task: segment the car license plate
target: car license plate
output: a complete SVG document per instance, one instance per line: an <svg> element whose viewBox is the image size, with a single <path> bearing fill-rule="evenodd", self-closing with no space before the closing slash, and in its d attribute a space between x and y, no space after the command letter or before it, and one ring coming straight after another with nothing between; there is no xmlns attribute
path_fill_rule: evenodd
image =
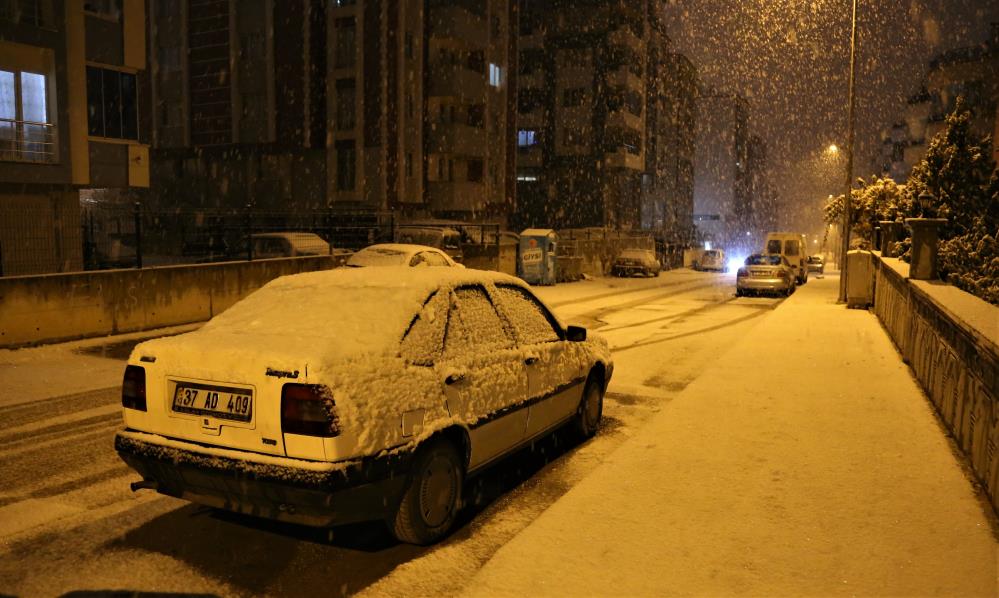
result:
<svg viewBox="0 0 999 598"><path fill-rule="evenodd" d="M757 271L752 273L754 277L763 278L769 278L773 276L772 274L768 272L763 272Z"/></svg>
<svg viewBox="0 0 999 598"><path fill-rule="evenodd" d="M173 400L173 411L199 415L207 415L220 419L244 422L249 422L252 418L252 391L248 389L238 389L177 384Z"/></svg>

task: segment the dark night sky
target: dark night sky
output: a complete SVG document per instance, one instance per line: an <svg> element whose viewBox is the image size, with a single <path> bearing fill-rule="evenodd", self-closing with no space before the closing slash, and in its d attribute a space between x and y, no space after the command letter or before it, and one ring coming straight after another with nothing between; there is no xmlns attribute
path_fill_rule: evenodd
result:
<svg viewBox="0 0 999 598"><path fill-rule="evenodd" d="M779 193L787 204L800 207L801 217L818 225L813 213L827 194L843 190L845 161L824 157L821 151L831 143L845 143L851 0L667 0L665 9L669 31L678 49L696 62L701 82L748 97L751 107L751 128L767 141ZM989 34L989 23L999 21L999 2L983 0L858 0L857 139L854 175L869 176L880 130L900 118L907 98L917 91L932 56L943 50L982 43Z"/></svg>

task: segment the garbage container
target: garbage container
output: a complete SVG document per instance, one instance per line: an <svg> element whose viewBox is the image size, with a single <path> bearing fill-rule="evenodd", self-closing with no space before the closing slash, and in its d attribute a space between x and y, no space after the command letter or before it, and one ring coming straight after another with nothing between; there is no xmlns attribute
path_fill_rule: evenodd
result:
<svg viewBox="0 0 999 598"><path fill-rule="evenodd" d="M520 235L520 253L518 263L518 275L529 284L552 285L556 284L556 252L558 237L556 232L551 229L526 229Z"/></svg>
<svg viewBox="0 0 999 598"><path fill-rule="evenodd" d="M850 250L847 256L847 307L866 308L873 303L874 283L874 274L873 255L870 251L862 250Z"/></svg>

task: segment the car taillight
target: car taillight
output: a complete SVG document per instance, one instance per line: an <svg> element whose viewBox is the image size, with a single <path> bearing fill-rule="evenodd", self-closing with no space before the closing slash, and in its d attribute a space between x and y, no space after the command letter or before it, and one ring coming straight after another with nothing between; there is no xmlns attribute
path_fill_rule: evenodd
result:
<svg viewBox="0 0 999 598"><path fill-rule="evenodd" d="M748 270L744 268L740 268L737 272L737 277L743 277L748 276Z"/></svg>
<svg viewBox="0 0 999 598"><path fill-rule="evenodd" d="M144 368L140 366L128 365L125 370L122 387L122 407L143 411L146 411L146 395L145 372Z"/></svg>
<svg viewBox="0 0 999 598"><path fill-rule="evenodd" d="M330 391L326 386L288 383L283 386L281 401L281 426L284 433L323 437L334 437L340 434L339 423L335 411L335 404Z"/></svg>

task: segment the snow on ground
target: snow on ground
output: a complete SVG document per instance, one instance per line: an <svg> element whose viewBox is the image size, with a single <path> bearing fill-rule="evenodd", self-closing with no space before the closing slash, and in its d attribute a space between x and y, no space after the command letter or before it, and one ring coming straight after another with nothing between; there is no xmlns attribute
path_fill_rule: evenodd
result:
<svg viewBox="0 0 999 598"><path fill-rule="evenodd" d="M468 595L887 595L996 595L997 586L997 545L987 507L980 502L926 400L873 314L836 305L837 277L811 281L757 326L619 449L495 555L465 587Z"/></svg>

